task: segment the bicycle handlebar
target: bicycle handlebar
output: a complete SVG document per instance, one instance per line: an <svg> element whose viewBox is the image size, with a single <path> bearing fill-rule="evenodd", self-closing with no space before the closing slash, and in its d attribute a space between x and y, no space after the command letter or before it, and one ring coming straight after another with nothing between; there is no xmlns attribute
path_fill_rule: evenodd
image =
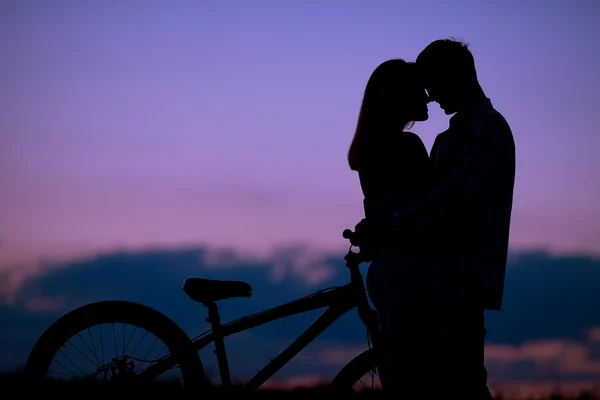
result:
<svg viewBox="0 0 600 400"><path fill-rule="evenodd" d="M342 236L350 241L351 245L355 247L359 247L359 252L355 253L350 250L344 258L349 264L347 265L357 265L363 262L371 261L372 252L367 249L364 249L360 247L359 239L355 232L349 229L346 229L342 232Z"/></svg>
<svg viewBox="0 0 600 400"><path fill-rule="evenodd" d="M355 232L349 229L345 229L342 234L343 238L348 239L353 246L357 246L358 247L359 245Z"/></svg>

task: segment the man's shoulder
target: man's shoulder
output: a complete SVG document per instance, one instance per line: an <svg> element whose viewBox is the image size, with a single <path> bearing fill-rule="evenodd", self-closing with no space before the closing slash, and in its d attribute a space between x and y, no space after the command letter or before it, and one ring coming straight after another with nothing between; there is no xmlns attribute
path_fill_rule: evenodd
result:
<svg viewBox="0 0 600 400"><path fill-rule="evenodd" d="M506 130L510 131L510 127L506 119L502 113L492 106L490 106L483 109L479 114L478 118L480 126L486 125L491 126L491 125L500 127Z"/></svg>
<svg viewBox="0 0 600 400"><path fill-rule="evenodd" d="M484 134L487 136L493 136L497 139L512 139L513 135L510 126L502 113L491 106L481 111L475 126L475 135Z"/></svg>

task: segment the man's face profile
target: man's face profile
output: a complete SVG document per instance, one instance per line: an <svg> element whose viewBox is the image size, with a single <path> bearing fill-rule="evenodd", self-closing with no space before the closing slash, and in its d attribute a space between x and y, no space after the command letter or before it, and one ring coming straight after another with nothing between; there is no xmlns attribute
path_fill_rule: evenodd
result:
<svg viewBox="0 0 600 400"><path fill-rule="evenodd" d="M447 116L456 112L456 91L453 84L454 80L442 71L430 69L426 71L423 71L423 82L429 96L430 101L436 102L445 113Z"/></svg>

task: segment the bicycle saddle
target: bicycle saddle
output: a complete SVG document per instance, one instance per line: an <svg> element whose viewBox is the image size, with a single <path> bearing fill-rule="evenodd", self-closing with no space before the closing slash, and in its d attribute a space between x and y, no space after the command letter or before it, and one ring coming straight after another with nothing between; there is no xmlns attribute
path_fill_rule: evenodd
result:
<svg viewBox="0 0 600 400"><path fill-rule="evenodd" d="M184 282L182 287L185 293L189 296L191 300L203 303L203 302L223 300L229 298L244 297L249 298L252 294L252 288L250 284L242 281L232 281L214 280L197 277L188 277Z"/></svg>

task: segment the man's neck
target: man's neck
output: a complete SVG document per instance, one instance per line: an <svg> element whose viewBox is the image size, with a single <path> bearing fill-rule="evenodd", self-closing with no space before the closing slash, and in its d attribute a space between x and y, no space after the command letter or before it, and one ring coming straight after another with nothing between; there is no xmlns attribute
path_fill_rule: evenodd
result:
<svg viewBox="0 0 600 400"><path fill-rule="evenodd" d="M457 114L471 109L481 102L487 98L487 97L481 88L477 88L479 89L473 91L469 94L466 95L462 104L457 111Z"/></svg>

